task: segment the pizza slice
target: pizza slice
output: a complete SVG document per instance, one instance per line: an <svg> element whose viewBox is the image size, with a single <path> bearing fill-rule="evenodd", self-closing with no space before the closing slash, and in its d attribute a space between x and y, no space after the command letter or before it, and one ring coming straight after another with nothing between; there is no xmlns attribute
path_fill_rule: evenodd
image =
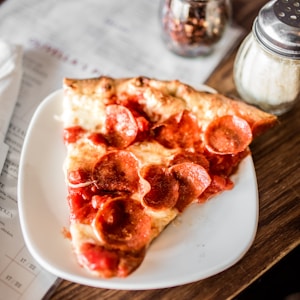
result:
<svg viewBox="0 0 300 300"><path fill-rule="evenodd" d="M64 132L63 136L67 151L66 158L63 166L68 190L67 200L70 212L70 238L79 264L91 273L104 278L117 277L126 277L140 266L151 243L177 215L181 213L193 202L204 202L215 195L234 187L230 177L237 169L240 162L250 151L248 146L254 138L276 124L276 117L239 101L233 100L221 95L198 91L191 87L178 81L164 81L142 77L116 79L104 76L99 78L85 79L64 79L63 120Z"/></svg>

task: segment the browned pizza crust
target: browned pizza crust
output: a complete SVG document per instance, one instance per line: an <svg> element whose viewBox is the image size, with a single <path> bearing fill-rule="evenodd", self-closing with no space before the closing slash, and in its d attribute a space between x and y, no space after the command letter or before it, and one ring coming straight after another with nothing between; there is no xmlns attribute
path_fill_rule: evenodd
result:
<svg viewBox="0 0 300 300"><path fill-rule="evenodd" d="M155 101L158 105L149 107L152 112L158 111L159 112L164 111L166 118L183 108L187 108L196 113L199 120L203 124L207 124L215 118L227 115L238 115L247 121L252 128L254 137L266 131L277 123L277 117L236 99L232 99L221 94L197 90L191 86L183 83L177 80L166 81L143 77L115 79L110 77L102 77L87 79L64 79L64 85L68 92L80 95L92 96L96 99L100 98L102 99L109 98L114 95L118 96L123 93L135 95L139 94L144 96L146 100Z"/></svg>

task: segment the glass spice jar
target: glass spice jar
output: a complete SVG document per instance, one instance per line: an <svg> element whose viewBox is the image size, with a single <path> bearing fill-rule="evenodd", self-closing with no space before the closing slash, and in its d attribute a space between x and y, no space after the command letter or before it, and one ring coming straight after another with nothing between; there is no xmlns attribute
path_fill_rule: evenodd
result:
<svg viewBox="0 0 300 300"><path fill-rule="evenodd" d="M215 44L220 41L231 19L231 4L230 0L161 0L160 16L162 28L162 37L168 48L173 52L179 55L187 57L193 57L210 54L213 50Z"/></svg>
<svg viewBox="0 0 300 300"><path fill-rule="evenodd" d="M277 115L281 115L291 109L300 98L300 1L296 0L274 0L267 3L260 11L253 24L252 30L242 43L235 58L234 67L234 81L238 92L242 99L251 104L258 106L263 110Z"/></svg>

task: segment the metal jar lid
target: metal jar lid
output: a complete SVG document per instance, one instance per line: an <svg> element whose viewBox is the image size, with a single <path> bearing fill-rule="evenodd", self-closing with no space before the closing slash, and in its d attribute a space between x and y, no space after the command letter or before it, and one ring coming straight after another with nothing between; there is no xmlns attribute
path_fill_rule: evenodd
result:
<svg viewBox="0 0 300 300"><path fill-rule="evenodd" d="M267 3L260 11L253 25L253 32L259 42L268 50L276 53L282 56L294 59L300 59L300 0L274 0Z"/></svg>

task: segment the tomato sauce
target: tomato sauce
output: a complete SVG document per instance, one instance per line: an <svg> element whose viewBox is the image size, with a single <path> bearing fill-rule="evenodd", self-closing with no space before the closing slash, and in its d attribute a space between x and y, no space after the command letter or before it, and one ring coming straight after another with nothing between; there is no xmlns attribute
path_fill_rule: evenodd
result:
<svg viewBox="0 0 300 300"><path fill-rule="evenodd" d="M119 259L118 253L111 250L107 250L102 246L89 243L84 243L81 247L81 252L84 257L85 262L89 268L94 271L99 271L104 272L106 277L111 277L117 274L118 269Z"/></svg>
<svg viewBox="0 0 300 300"><path fill-rule="evenodd" d="M63 140L65 144L75 143L86 131L80 126L72 126L74 127L65 128L63 134Z"/></svg>
<svg viewBox="0 0 300 300"><path fill-rule="evenodd" d="M90 224L95 217L96 213L97 213L97 209L94 208L91 201L93 193L91 189L91 187L87 187L83 188L69 188L68 198L67 198L70 210L70 218L71 220L75 220L81 222L81 223Z"/></svg>

